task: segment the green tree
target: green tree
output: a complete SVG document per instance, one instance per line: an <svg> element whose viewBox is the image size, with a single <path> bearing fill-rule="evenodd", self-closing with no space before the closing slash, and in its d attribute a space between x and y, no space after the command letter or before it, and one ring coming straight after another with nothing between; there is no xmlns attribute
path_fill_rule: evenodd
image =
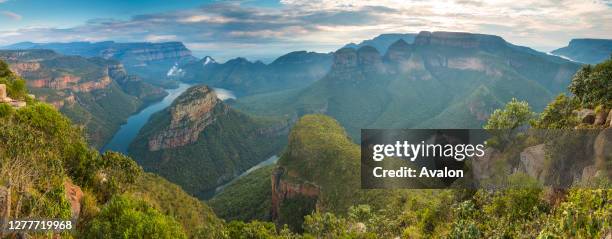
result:
<svg viewBox="0 0 612 239"><path fill-rule="evenodd" d="M570 92L574 94L579 100L582 106L591 108L601 104L607 107L607 108L612 107L612 59L610 59L594 66L587 65L585 66L575 74L569 87Z"/></svg>
<svg viewBox="0 0 612 239"><path fill-rule="evenodd" d="M540 115L538 119L532 121L531 123L532 127L540 129L571 129L575 127L579 122L578 118L573 114L573 110L578 109L579 107L579 102L573 98L567 96L563 94L561 94L556 97L556 99L548 105Z"/></svg>
<svg viewBox="0 0 612 239"><path fill-rule="evenodd" d="M82 235L85 238L161 238L186 238L186 234L180 224L171 217L162 214L149 205L144 201L126 196L114 196L95 218L88 225Z"/></svg>
<svg viewBox="0 0 612 239"><path fill-rule="evenodd" d="M534 114L526 101L520 101L514 98L509 102L507 103L503 109L496 109L491 115L484 128L491 131L491 133L494 137L489 141L489 145L496 147L504 148L510 143L516 140L517 132L523 127L527 126L527 123L533 118Z"/></svg>

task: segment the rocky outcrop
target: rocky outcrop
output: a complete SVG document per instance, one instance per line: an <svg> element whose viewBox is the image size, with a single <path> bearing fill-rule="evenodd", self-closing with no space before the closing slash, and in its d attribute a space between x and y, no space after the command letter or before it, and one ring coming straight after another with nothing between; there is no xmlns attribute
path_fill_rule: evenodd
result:
<svg viewBox="0 0 612 239"><path fill-rule="evenodd" d="M595 111L591 109L583 109L579 110L576 110L575 109L574 114L576 114L578 118L581 123L589 124L593 124L595 121Z"/></svg>
<svg viewBox="0 0 612 239"><path fill-rule="evenodd" d="M182 42L167 42L163 43L115 43L111 44L106 48L101 51L98 55L106 59L115 59L133 64L141 64L155 61L170 60L177 60L188 57L192 59L191 51L186 48Z"/></svg>
<svg viewBox="0 0 612 239"><path fill-rule="evenodd" d="M546 176L545 173L545 144L541 144L533 146L527 148L520 153L520 158L521 168L531 177L537 179L542 182L544 181Z"/></svg>
<svg viewBox="0 0 612 239"><path fill-rule="evenodd" d="M317 200L320 194L320 188L316 185L312 183L304 182L303 183L289 182L288 180L284 180L283 177L286 171L283 167L278 167L272 174L272 199L271 216L274 221L279 218L281 207L284 201L292 199L299 197L304 197L309 198L315 201Z"/></svg>
<svg viewBox="0 0 612 239"><path fill-rule="evenodd" d="M189 89L175 101L169 110L171 115L170 123L163 131L149 138L148 146L150 151L156 151L161 149L174 148L186 145L197 141L200 134L206 127L215 121L216 117L214 110L217 106L221 109L221 113L224 114L230 109L220 102L214 92L208 86L196 86Z"/></svg>
<svg viewBox="0 0 612 239"><path fill-rule="evenodd" d="M15 108L20 108L26 106L26 102L21 100L16 100L9 97L8 98L6 86L5 84L0 84L0 103L6 103Z"/></svg>
<svg viewBox="0 0 612 239"><path fill-rule="evenodd" d="M612 127L612 109L611 109L608 114L605 125L608 127Z"/></svg>
<svg viewBox="0 0 612 239"><path fill-rule="evenodd" d="M597 125L603 125L605 124L608 117L608 110L603 109L596 112L595 113L595 117L594 124Z"/></svg>
<svg viewBox="0 0 612 239"><path fill-rule="evenodd" d="M26 72L36 71L40 69L40 63L38 62L16 62L18 63L11 64L10 67L11 71L18 75L22 75L25 71Z"/></svg>
<svg viewBox="0 0 612 239"><path fill-rule="evenodd" d="M414 43L417 46L433 46L454 47L467 49L480 48L492 48L501 46L505 46L508 44L501 37L492 35L477 34L458 32L433 32L423 31L418 34Z"/></svg>
<svg viewBox="0 0 612 239"><path fill-rule="evenodd" d="M373 72L382 71L383 69L382 59L380 53L373 47L369 46L365 46L357 49L357 56L358 64L364 72Z"/></svg>
<svg viewBox="0 0 612 239"><path fill-rule="evenodd" d="M83 197L83 192L80 187L67 180L64 183L64 185L66 196L70 205L71 211L71 217L72 219L76 219L79 217L81 209L81 200Z"/></svg>

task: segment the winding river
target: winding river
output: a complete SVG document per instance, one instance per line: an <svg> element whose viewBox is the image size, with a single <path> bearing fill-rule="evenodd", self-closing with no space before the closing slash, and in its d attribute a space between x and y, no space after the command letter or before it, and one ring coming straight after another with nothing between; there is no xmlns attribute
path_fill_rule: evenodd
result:
<svg viewBox="0 0 612 239"><path fill-rule="evenodd" d="M127 155L127 150L130 144L135 138L140 130L148 121L151 115L164 109L170 105L176 98L192 85L181 83L178 88L165 90L169 94L160 101L150 105L128 118L126 123L122 125L112 138L100 151L103 152L110 150L120 152Z"/></svg>

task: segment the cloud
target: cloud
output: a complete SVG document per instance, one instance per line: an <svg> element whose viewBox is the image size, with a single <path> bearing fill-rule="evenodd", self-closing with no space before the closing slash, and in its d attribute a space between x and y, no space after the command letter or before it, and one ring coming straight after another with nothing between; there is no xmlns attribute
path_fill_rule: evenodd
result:
<svg viewBox="0 0 612 239"><path fill-rule="evenodd" d="M22 18L22 16L16 13L9 11L1 11L0 14L7 18L17 21L21 20ZM0 0L0 3L2 3L2 0Z"/></svg>
<svg viewBox="0 0 612 239"><path fill-rule="evenodd" d="M581 2L565 0L524 0L504 1L456 0L434 1L410 0L313 0L309 1L291 0L281 0L281 7L257 7L251 4L243 5L238 2L224 2L211 4L192 9L134 16L127 20L107 19L92 19L76 27L66 28L33 27L0 32L0 43L9 43L21 41L39 41L44 42L88 40L93 41L105 40L128 41L183 41L197 53L223 59L237 56L256 57L276 56L295 50L331 51L349 42L357 42L384 33L397 33L416 32L424 30L465 31L500 35L512 43L549 50L566 44L572 38L583 37L612 38L612 12L609 0Z"/></svg>

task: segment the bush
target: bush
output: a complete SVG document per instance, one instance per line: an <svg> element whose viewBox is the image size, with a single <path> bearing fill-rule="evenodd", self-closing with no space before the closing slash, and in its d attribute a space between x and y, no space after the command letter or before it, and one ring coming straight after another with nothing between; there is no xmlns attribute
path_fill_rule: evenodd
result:
<svg viewBox="0 0 612 239"><path fill-rule="evenodd" d="M84 231L82 236L85 238L173 238L186 238L183 228L171 217L163 215L145 202L137 199L126 196L114 196L94 219L90 223Z"/></svg>

